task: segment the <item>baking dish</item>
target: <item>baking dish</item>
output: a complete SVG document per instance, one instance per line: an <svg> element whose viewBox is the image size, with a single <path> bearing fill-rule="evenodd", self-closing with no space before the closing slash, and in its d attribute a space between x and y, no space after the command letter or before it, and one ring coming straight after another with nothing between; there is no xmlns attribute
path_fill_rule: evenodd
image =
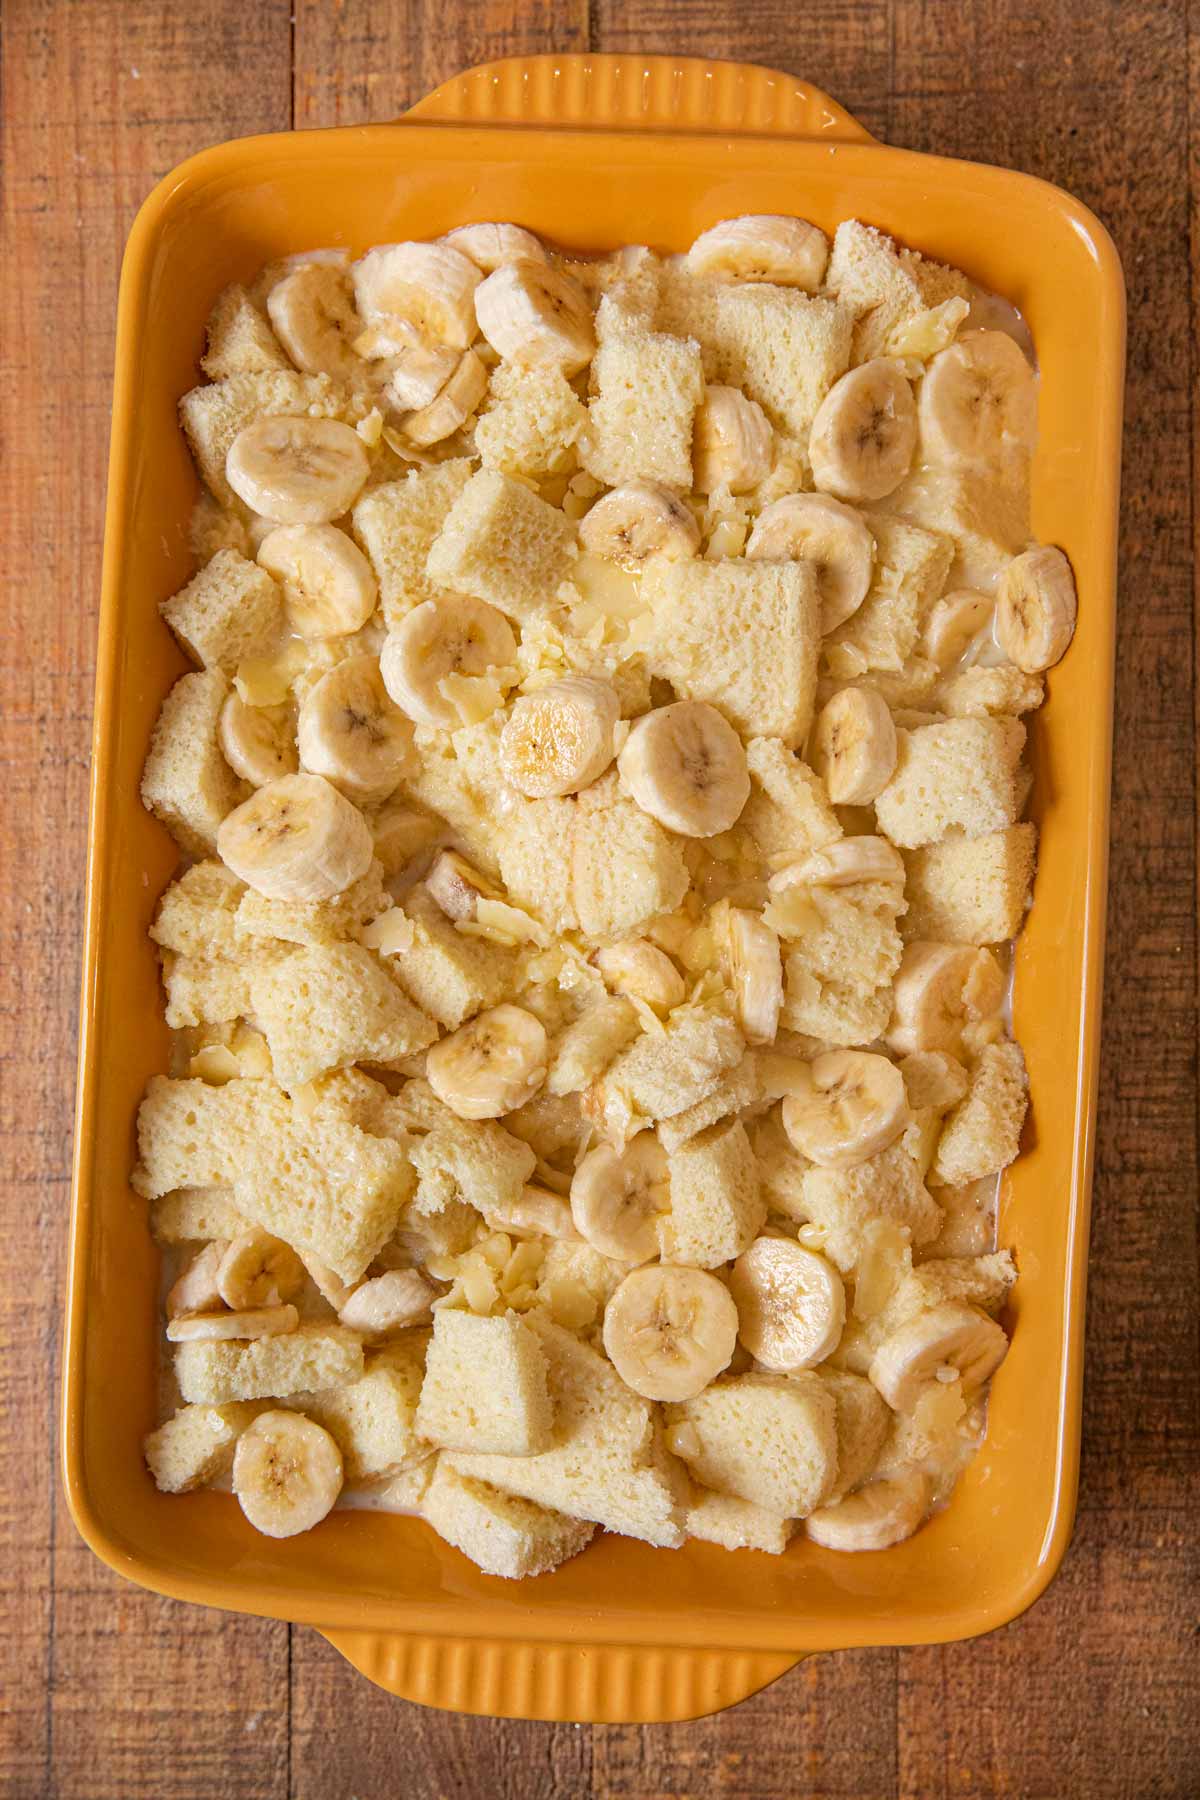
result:
<svg viewBox="0 0 1200 1800"><path fill-rule="evenodd" d="M98 665L64 1393L63 1458L70 1509L86 1541L120 1574L178 1598L317 1625L359 1669L394 1693L459 1710L548 1719L650 1721L694 1716L738 1700L816 1649L944 1641L982 1633L1014 1617L1047 1586L1069 1541L1077 1479L1084 1288L1103 947L1124 285L1105 229L1071 197L1031 177L882 147L818 89L771 70L671 58L544 57L497 63L457 78L396 124L240 140L199 154L158 185L134 223L122 271ZM176 420L176 399L195 382L205 317L218 290L272 258L311 246L431 236L476 218L512 218L567 246L596 250L636 239L678 250L715 219L746 211L797 211L830 229L846 215L876 223L1015 301L1032 327L1042 373L1033 529L1069 552L1081 594L1078 633L1033 727L1034 815L1042 830L1036 906L1015 954L1014 1024L1029 1062L1034 1103L1026 1150L1002 1186L1001 1237L1019 1260L1012 1349L994 1385L987 1441L944 1512L911 1540L883 1554L839 1557L800 1540L781 1559L694 1543L673 1554L611 1536L548 1577L517 1585L484 1576L418 1522L370 1512L337 1513L307 1537L277 1543L255 1534L227 1495L162 1496L143 1467L139 1442L154 1420L158 1317L157 1261L142 1203L128 1187L136 1106L148 1074L166 1066L167 1040L148 925L177 853L137 799L142 760L162 696L185 665L155 607L190 574L186 524L197 484Z"/></svg>

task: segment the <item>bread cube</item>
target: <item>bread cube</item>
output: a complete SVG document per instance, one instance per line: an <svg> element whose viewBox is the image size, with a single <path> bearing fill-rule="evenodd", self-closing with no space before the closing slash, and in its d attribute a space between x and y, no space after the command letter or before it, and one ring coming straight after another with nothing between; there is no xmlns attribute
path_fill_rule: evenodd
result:
<svg viewBox="0 0 1200 1800"><path fill-rule="evenodd" d="M1030 458L1026 449L1014 447L977 466L917 468L884 502L888 512L951 538L955 549L950 585L992 592L1007 563L1030 544Z"/></svg>
<svg viewBox="0 0 1200 1800"><path fill-rule="evenodd" d="M934 843L955 831L970 838L1000 831L1016 822L1023 797L1018 767L1027 734L1019 719L953 719L898 733L898 758L894 774L875 802L879 827L899 848L910 849Z"/></svg>
<svg viewBox="0 0 1200 1800"><path fill-rule="evenodd" d="M930 705L933 710L951 717L995 717L1005 715L1017 716L1038 709L1044 700L1044 679L1039 675L1026 673L1010 665L988 666L978 665L955 671L936 684L930 697Z"/></svg>
<svg viewBox="0 0 1200 1800"><path fill-rule="evenodd" d="M588 421L578 449L583 468L610 487L633 481L657 482L686 491L692 486L691 454L694 413L703 400L705 386L699 346L695 342L654 331L614 313L612 302L605 298L598 309L597 323L600 340L590 369L594 395L588 407Z"/></svg>
<svg viewBox="0 0 1200 1800"><path fill-rule="evenodd" d="M515 1205L536 1164L535 1151L494 1120L463 1121L438 1103L440 1116L435 1123L412 1143L410 1155L418 1179L414 1204L418 1212L430 1216L461 1200L482 1214ZM419 1084L409 1083L408 1092Z"/></svg>
<svg viewBox="0 0 1200 1800"><path fill-rule="evenodd" d="M684 1543L680 1494L656 1438L653 1406L627 1388L607 1359L541 1313L532 1312L525 1322L539 1337L546 1356L549 1393L555 1419L553 1447L532 1456L444 1454L441 1465L579 1519L590 1520L613 1531L672 1549Z"/></svg>
<svg viewBox="0 0 1200 1800"><path fill-rule="evenodd" d="M187 1402L223 1406L230 1402L267 1398L285 1398L296 1393L342 1387L361 1378L363 1371L363 1348L357 1335L338 1324L308 1323L291 1332L245 1341L192 1340L175 1346L174 1369L182 1398Z"/></svg>
<svg viewBox="0 0 1200 1800"><path fill-rule="evenodd" d="M417 1435L416 1420L429 1333L411 1329L381 1348L367 1352L363 1375L346 1385L294 1396L290 1404L323 1426L335 1439L343 1457L345 1479L354 1483L396 1474L427 1459L428 1448Z"/></svg>
<svg viewBox="0 0 1200 1800"><path fill-rule="evenodd" d="M695 1479L714 1491L739 1497L786 1519L802 1518L826 1500L837 1483L837 1430L835 1401L818 1375L808 1371L790 1376L756 1373L718 1379L693 1400L665 1408L670 1426L689 1424L694 1435L678 1432L671 1437Z"/></svg>
<svg viewBox="0 0 1200 1800"><path fill-rule="evenodd" d="M745 1127L737 1119L709 1127L670 1155L670 1212L658 1223L662 1260L711 1270L734 1259L750 1246L766 1219L766 1201L761 1191L756 1160Z"/></svg>
<svg viewBox="0 0 1200 1800"><path fill-rule="evenodd" d="M862 883L839 889L818 887L790 890L768 913L769 921L781 931L785 988L781 1021L784 1026L832 1045L870 1044L885 1028L891 1009L891 983L904 952L896 922L904 904L898 884Z"/></svg>
<svg viewBox="0 0 1200 1800"><path fill-rule="evenodd" d="M1001 1310L1017 1278L1017 1271L1010 1252L1005 1250L976 1256L945 1257L923 1261L909 1272L887 1306L888 1322L895 1325L917 1312L949 1302L971 1304L993 1314Z"/></svg>
<svg viewBox="0 0 1200 1800"><path fill-rule="evenodd" d="M422 1515L439 1535L458 1549L488 1575L518 1579L545 1574L584 1549L594 1534L595 1526L548 1509L458 1472L441 1458L421 1502Z"/></svg>
<svg viewBox="0 0 1200 1800"><path fill-rule="evenodd" d="M905 853L907 913L900 928L905 941L923 940L988 945L1014 938L1022 927L1029 902L1036 855L1037 827L1028 822L973 838L955 837Z"/></svg>
<svg viewBox="0 0 1200 1800"><path fill-rule="evenodd" d="M422 1504L440 1460L436 1452L429 1452L422 1461L407 1468L389 1481L383 1493L388 1509L394 1512L420 1516Z"/></svg>
<svg viewBox="0 0 1200 1800"><path fill-rule="evenodd" d="M167 695L154 728L141 782L142 803L166 825L186 854L198 859L214 855L217 831L224 818L250 791L232 772L219 749L218 720L230 687L220 669L210 669L181 676Z"/></svg>
<svg viewBox="0 0 1200 1800"><path fill-rule="evenodd" d="M740 1062L745 1048L741 1033L728 1015L703 1008L684 1007L671 1015L662 1033L646 1032L619 1055L585 1096L584 1112L616 1142L624 1141L648 1122L672 1118L705 1100L722 1079L724 1072Z"/></svg>
<svg viewBox="0 0 1200 1800"><path fill-rule="evenodd" d="M809 1215L804 1204L804 1177L811 1164L792 1144L783 1127L780 1109L776 1106L771 1112L748 1123L747 1130L757 1161L762 1192L770 1211L801 1222L806 1221Z"/></svg>
<svg viewBox="0 0 1200 1800"><path fill-rule="evenodd" d="M1021 1047L1010 1039L986 1046L970 1071L971 1084L967 1094L946 1119L938 1144L930 1177L932 1184L959 1187L1001 1170L1015 1160L1028 1103L1028 1079Z"/></svg>
<svg viewBox="0 0 1200 1800"><path fill-rule="evenodd" d="M720 278L696 274L690 270L684 255L664 259L652 273L645 271L629 299L619 296L626 310L637 313L639 302L644 296L651 311L643 322L652 323L660 331L697 342L701 350L703 372L707 381L724 381L718 320L720 296L728 284Z"/></svg>
<svg viewBox="0 0 1200 1800"><path fill-rule="evenodd" d="M842 830L820 777L778 737L752 737L745 750L752 785L751 795L738 822L751 834L764 858L793 853L797 859L841 837Z"/></svg>
<svg viewBox="0 0 1200 1800"><path fill-rule="evenodd" d="M195 863L163 892L149 935L161 948L190 956L236 956L240 949L233 922L238 904L245 890L240 880L217 859Z"/></svg>
<svg viewBox="0 0 1200 1800"><path fill-rule="evenodd" d="M551 1447L554 1419L547 1383L546 1357L537 1335L514 1313L485 1317L443 1306L437 1308L417 1415L417 1428L422 1437L443 1449L518 1457L533 1455Z"/></svg>
<svg viewBox="0 0 1200 1800"><path fill-rule="evenodd" d="M203 1024L230 1022L249 1015L253 1010L251 987L253 971L248 963L222 957L182 956L167 951L162 958L162 976L166 995L165 1022L174 1030Z"/></svg>
<svg viewBox="0 0 1200 1800"><path fill-rule="evenodd" d="M357 944L312 945L284 953L254 968L251 979L252 1009L268 1041L276 1077L282 1086L292 1090L326 1071L358 1062L394 1065L434 1042L438 1034L432 1020L413 1006L373 953Z"/></svg>
<svg viewBox="0 0 1200 1800"><path fill-rule="evenodd" d="M691 1501L685 1512L685 1527L688 1537L717 1544L727 1549L754 1549L782 1555L796 1528L795 1522L744 1499L695 1487Z"/></svg>
<svg viewBox="0 0 1200 1800"><path fill-rule="evenodd" d="M236 1208L231 1187L214 1186L186 1188L166 1192L150 1202L150 1229L155 1242L163 1247L222 1238L232 1239L249 1228L249 1222Z"/></svg>
<svg viewBox="0 0 1200 1800"><path fill-rule="evenodd" d="M598 812L576 807L571 838L570 873L570 903L584 937L594 941L622 938L634 933L650 919L679 905L688 889L689 877L680 846L661 826L629 799L618 798L613 805Z"/></svg>
<svg viewBox="0 0 1200 1800"><path fill-rule="evenodd" d="M554 1322L573 1330L584 1330L598 1323L609 1300L629 1272L628 1265L607 1257L582 1240L559 1239L547 1243L538 1276L537 1301Z"/></svg>
<svg viewBox="0 0 1200 1800"><path fill-rule="evenodd" d="M176 1411L173 1417L144 1439L143 1450L146 1462L159 1490L170 1493L189 1492L229 1472L237 1439L259 1410L252 1402L220 1406L187 1405Z"/></svg>
<svg viewBox="0 0 1200 1800"><path fill-rule="evenodd" d="M491 377L488 409L480 415L475 428L475 447L485 466L513 476L540 477L563 468L587 420L587 411L561 369L553 366L501 363Z"/></svg>
<svg viewBox="0 0 1200 1800"><path fill-rule="evenodd" d="M482 1010L495 1005L512 993L516 980L516 955L511 949L460 933L423 888L415 888L405 897L404 910L416 929L412 946L388 959L391 974L419 1009L451 1031Z"/></svg>
<svg viewBox="0 0 1200 1800"><path fill-rule="evenodd" d="M954 296L969 297L969 284L961 272L925 259L913 249L900 249L889 236L852 218L840 224L835 234L825 285L855 317L852 360L856 364L886 354L889 336L902 322Z"/></svg>
<svg viewBox="0 0 1200 1800"><path fill-rule="evenodd" d="M336 418L350 423L366 409L357 407L346 390L338 387L326 375L306 376L284 369L257 373L238 373L186 393L179 403L182 426L200 474L212 494L226 507L236 510L239 503L225 476L226 456L234 440L244 428L260 417L301 416Z"/></svg>
<svg viewBox="0 0 1200 1800"><path fill-rule="evenodd" d="M268 573L232 549L219 549L183 589L159 605L161 614L185 650L200 664L221 669L231 679L243 659L267 654L283 624L282 592Z"/></svg>
<svg viewBox="0 0 1200 1800"><path fill-rule="evenodd" d="M757 282L725 284L716 293L716 327L718 379L743 391L762 407L771 423L807 467L807 446L813 420L827 391L849 366L853 314L832 298L810 296L795 289Z"/></svg>
<svg viewBox="0 0 1200 1800"><path fill-rule="evenodd" d="M842 666L830 652L837 646L856 654L859 661L855 674L875 669L900 672L917 649L930 610L944 589L954 553L954 542L947 536L878 512L863 514L874 537L876 549L871 585L863 602L852 615L830 633L826 645L826 661L835 673Z"/></svg>
<svg viewBox="0 0 1200 1800"><path fill-rule="evenodd" d="M519 622L529 620L553 602L559 588L568 575L575 552L575 529L564 513L542 500L522 483L494 469L483 469L474 474L456 499L430 549L425 566L430 580L489 603Z"/></svg>
<svg viewBox="0 0 1200 1800"><path fill-rule="evenodd" d="M745 737L776 737L792 748L802 740L812 721L819 641L819 603L815 574L808 563L748 561L730 558L720 561L697 560L673 562L660 559L643 577L643 594L654 610L653 634L645 655L653 672L669 679L681 697L712 703Z"/></svg>
<svg viewBox="0 0 1200 1800"><path fill-rule="evenodd" d="M836 1486L830 1498L836 1501L865 1481L875 1468L887 1438L891 1421L890 1410L872 1384L861 1375L824 1365L818 1375L835 1402L838 1449L838 1470Z"/></svg>
<svg viewBox="0 0 1200 1800"><path fill-rule="evenodd" d="M471 477L471 461L461 458L409 472L400 479L377 486L360 498L352 510L353 533L370 560L379 583L380 603L386 623L393 627L418 604L444 596L445 586L426 575L426 560L449 512Z"/></svg>
<svg viewBox="0 0 1200 1800"><path fill-rule="evenodd" d="M365 874L339 894L325 901L301 902L270 899L248 888L242 895L236 912L235 933L245 955L247 940L270 939L305 945L331 945L354 936L394 903L384 884L383 866L374 859Z"/></svg>
<svg viewBox="0 0 1200 1800"><path fill-rule="evenodd" d="M572 896L572 855L577 808L574 800L551 798L519 804L498 822L498 856L500 875L512 901L533 913L553 933L577 929L579 923Z"/></svg>
<svg viewBox="0 0 1200 1800"><path fill-rule="evenodd" d="M803 1206L809 1220L823 1230L822 1253L845 1275L853 1273L868 1244L871 1226L880 1221L896 1224L908 1232L913 1246L933 1241L939 1233L942 1211L923 1183L917 1166L902 1144L895 1144L849 1169L835 1170L812 1167L803 1176Z"/></svg>
<svg viewBox="0 0 1200 1800"><path fill-rule="evenodd" d="M683 1112L661 1122L658 1128L661 1143L668 1153L673 1153L731 1114L752 1106L760 1099L760 1086L757 1061L753 1052L748 1051L709 1095Z"/></svg>
<svg viewBox="0 0 1200 1800"><path fill-rule="evenodd" d="M219 295L206 324L207 349L200 366L210 380L219 381L228 376L290 370L291 366L267 319L239 284L231 284Z"/></svg>

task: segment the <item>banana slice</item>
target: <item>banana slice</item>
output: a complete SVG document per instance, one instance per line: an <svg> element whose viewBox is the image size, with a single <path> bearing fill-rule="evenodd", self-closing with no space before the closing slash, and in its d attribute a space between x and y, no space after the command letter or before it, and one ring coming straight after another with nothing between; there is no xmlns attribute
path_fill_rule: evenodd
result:
<svg viewBox="0 0 1200 1800"><path fill-rule="evenodd" d="M620 701L610 682L590 677L568 676L520 697L512 707L499 739L499 763L506 780L522 794L533 799L572 794L596 781L613 759L613 732L620 715Z"/></svg>
<svg viewBox="0 0 1200 1800"><path fill-rule="evenodd" d="M876 799L891 778L897 761L898 743L894 721L885 701L876 690L868 688L846 688L833 695L824 707L815 724L810 751L811 764L824 781L831 802L835 805L866 805Z"/></svg>
<svg viewBox="0 0 1200 1800"><path fill-rule="evenodd" d="M787 494L765 507L755 523L746 546L746 556L753 559L806 561L814 567L821 601L820 631L827 633L853 615L865 598L871 583L876 541L860 514L827 494Z"/></svg>
<svg viewBox="0 0 1200 1800"><path fill-rule="evenodd" d="M816 1509L805 1519L805 1532L812 1541L828 1549L847 1552L884 1550L912 1535L925 1518L931 1500L931 1482L920 1469L908 1469L892 1477L871 1482L833 1505Z"/></svg>
<svg viewBox="0 0 1200 1800"><path fill-rule="evenodd" d="M683 1002L686 996L686 986L682 975L665 952L644 938L633 938L600 948L593 959L610 991L639 999L656 1010L667 1011Z"/></svg>
<svg viewBox="0 0 1200 1800"><path fill-rule="evenodd" d="M352 427L334 419L278 416L258 418L234 438L226 457L226 477L237 496L256 513L276 524L323 524L346 512L360 493L370 469L366 446Z"/></svg>
<svg viewBox="0 0 1200 1800"><path fill-rule="evenodd" d="M725 956L733 990L735 1017L745 1039L751 1045L770 1045L776 1038L783 999L783 975L778 935L758 914L742 908L729 907L724 948Z"/></svg>
<svg viewBox="0 0 1200 1800"><path fill-rule="evenodd" d="M482 281L479 269L468 257L444 243L408 242L374 248L354 264L351 272L359 311L364 321L403 348L406 339L423 338L466 350L476 338L475 295Z"/></svg>
<svg viewBox="0 0 1200 1800"><path fill-rule="evenodd" d="M305 902L333 898L365 874L373 857L371 832L360 812L336 788L316 774L296 774L269 783L225 818L217 833L217 849L222 861L247 885L266 898Z"/></svg>
<svg viewBox="0 0 1200 1800"><path fill-rule="evenodd" d="M427 1321L431 1316L432 1303L439 1291L416 1269L391 1271L364 1281L352 1292L338 1310L341 1323L372 1340L381 1340L410 1327Z"/></svg>
<svg viewBox="0 0 1200 1800"><path fill-rule="evenodd" d="M667 1155L653 1131L644 1131L635 1136L622 1153L604 1143L588 1153L576 1168L570 1191L571 1212L577 1232L600 1253L623 1263L644 1263L659 1254L658 1220L669 1208L669 1165Z"/></svg>
<svg viewBox="0 0 1200 1800"><path fill-rule="evenodd" d="M294 1298L303 1285L305 1277L304 1264L286 1243L258 1228L252 1228L230 1241L217 1270L217 1285L221 1298L234 1312L280 1306Z"/></svg>
<svg viewBox="0 0 1200 1800"><path fill-rule="evenodd" d="M716 709L703 702L682 701L652 710L635 721L617 759L621 777L637 804L666 828L686 836L708 838L727 830L736 822L750 795L750 781L745 752L738 735Z"/></svg>
<svg viewBox="0 0 1200 1800"><path fill-rule="evenodd" d="M483 398L488 384L488 372L480 358L472 351L467 351L459 360L448 381L430 404L407 415L401 422L401 434L417 447L427 447L444 439L460 428L474 414Z"/></svg>
<svg viewBox="0 0 1200 1800"><path fill-rule="evenodd" d="M706 386L704 399L695 414L693 432L693 488L706 495L725 487L730 493L742 493L754 487L770 473L774 458L772 429L761 407L734 387L716 384Z"/></svg>
<svg viewBox="0 0 1200 1800"><path fill-rule="evenodd" d="M993 611L993 600L986 595L970 589L956 589L942 596L932 608L925 627L923 645L926 654L942 669L947 669L959 661L973 638L986 627Z"/></svg>
<svg viewBox="0 0 1200 1800"><path fill-rule="evenodd" d="M493 1229L517 1235L544 1236L565 1241L579 1241L569 1202L559 1194L537 1184L529 1183L524 1188L518 1198L495 1205L490 1200L483 1205L486 1221Z"/></svg>
<svg viewBox="0 0 1200 1800"><path fill-rule="evenodd" d="M378 587L371 563L345 532L330 524L280 526L268 532L255 553L258 564L282 584L291 629L306 639L351 635L365 625L375 608Z"/></svg>
<svg viewBox="0 0 1200 1800"><path fill-rule="evenodd" d="M383 866L385 876L390 877L399 874L417 857L445 839L446 827L442 821L403 800L393 798L373 814L369 822L374 842L374 854Z"/></svg>
<svg viewBox="0 0 1200 1800"><path fill-rule="evenodd" d="M961 1049L965 1026L998 1010L1002 999L1003 979L997 963L988 951L969 946L916 941L906 946L894 980L892 1014L884 1039L899 1056L919 1051L944 1051L953 1055Z"/></svg>
<svg viewBox="0 0 1200 1800"><path fill-rule="evenodd" d="M956 1302L948 1302L922 1312L901 1325L879 1345L868 1370L870 1380L894 1411L911 1412L929 1386L947 1371L961 1381L964 1398L979 1391L1001 1363L1008 1349L1008 1338L999 1324L977 1308Z"/></svg>
<svg viewBox="0 0 1200 1800"><path fill-rule="evenodd" d="M729 1278L729 1289L736 1305L739 1323L738 1335L743 1345L763 1368L778 1373L792 1373L819 1364L838 1346L845 1324L845 1293L841 1277L822 1256L789 1239L762 1236L734 1262Z"/></svg>
<svg viewBox="0 0 1200 1800"><path fill-rule="evenodd" d="M295 1331L300 1320L295 1305L284 1304L259 1309L203 1314L192 1314L170 1320L165 1330L169 1342L252 1340L267 1336L282 1335Z"/></svg>
<svg viewBox="0 0 1200 1800"><path fill-rule="evenodd" d="M325 373L339 379L353 378L363 372L363 362L352 347L363 329L354 305L351 283L341 268L309 262L292 272L270 290L266 308L278 339L297 368L311 374Z"/></svg>
<svg viewBox="0 0 1200 1800"><path fill-rule="evenodd" d="M248 1521L257 1531L274 1538L291 1537L312 1528L328 1515L344 1485L342 1454L330 1433L314 1421L296 1413L278 1409L261 1413L238 1438L233 1461L233 1490Z"/></svg>
<svg viewBox="0 0 1200 1800"><path fill-rule="evenodd" d="M235 774L257 787L296 771L298 766L293 713L289 706L252 707L245 704L236 692L231 692L222 709L218 724L218 737L222 753Z"/></svg>
<svg viewBox="0 0 1200 1800"><path fill-rule="evenodd" d="M350 798L363 802L382 801L394 791L409 763L413 745L413 727L409 719L389 697L376 656L365 654L348 658L324 674L306 696L299 710L297 738L301 763L306 770L324 777Z"/></svg>
<svg viewBox="0 0 1200 1800"><path fill-rule="evenodd" d="M164 1306L169 1320L186 1315L210 1313L223 1306L223 1297L218 1286L217 1274L227 1247L227 1240L214 1240L208 1244L192 1259L168 1292Z"/></svg>
<svg viewBox="0 0 1200 1800"><path fill-rule="evenodd" d="M1076 626L1077 600L1074 578L1070 563L1062 551L1055 546L1038 546L1014 558L1001 576L996 613L996 634L1005 653L1020 670L1034 675L1057 664L1069 648Z"/></svg>
<svg viewBox="0 0 1200 1800"><path fill-rule="evenodd" d="M839 887L864 883L904 884L905 866L899 852L885 839L873 835L842 838L777 871L769 880L768 887L774 893L802 886Z"/></svg>
<svg viewBox="0 0 1200 1800"><path fill-rule="evenodd" d="M596 348L591 305L582 287L574 279L542 262L525 260L500 267L483 279L475 293L475 310L480 330L499 356L509 360L556 366L569 376L586 367Z"/></svg>
<svg viewBox="0 0 1200 1800"><path fill-rule="evenodd" d="M700 545L699 524L689 508L665 487L639 481L614 488L591 507L579 525L579 536L584 549L593 555L635 565L657 554L674 561L694 557Z"/></svg>
<svg viewBox="0 0 1200 1800"><path fill-rule="evenodd" d="M834 384L820 405L813 422L809 450L815 486L851 502L878 500L893 492L909 470L917 440L917 413L910 384L899 366L890 359L874 359L852 369Z"/></svg>
<svg viewBox="0 0 1200 1800"><path fill-rule="evenodd" d="M426 1058L426 1076L437 1097L459 1117L473 1119L497 1118L527 1103L541 1086L547 1073L548 1047L545 1028L533 1014L507 1002L482 1013L432 1047Z"/></svg>
<svg viewBox="0 0 1200 1800"><path fill-rule="evenodd" d="M429 344L413 344L400 349L394 358L384 390L384 398L400 412L419 411L432 405L455 373L463 359L461 353L445 345Z"/></svg>
<svg viewBox="0 0 1200 1800"><path fill-rule="evenodd" d="M469 258L483 274L488 275L508 264L524 261L544 263L549 259L543 245L533 233L512 223L490 222L477 222L454 229L443 237L442 242Z"/></svg>
<svg viewBox="0 0 1200 1800"><path fill-rule="evenodd" d="M1010 336L1002 331L971 331L930 360L920 390L918 417L923 452L927 461L960 464L995 458L1014 447L1031 452L1036 441L1037 405L1035 377L1026 357Z"/></svg>
<svg viewBox="0 0 1200 1800"><path fill-rule="evenodd" d="M501 891L495 886L461 855L455 851L443 850L436 856L424 881L425 887L443 913L452 920L472 920L476 918L480 899L502 899Z"/></svg>
<svg viewBox="0 0 1200 1800"><path fill-rule="evenodd" d="M782 1119L788 1138L796 1149L819 1167L838 1170L852 1167L887 1148L902 1133L911 1116L901 1071L886 1057L865 1051L837 1050L821 1054L808 1065L808 1092L789 1096L782 1103Z"/></svg>
<svg viewBox="0 0 1200 1800"><path fill-rule="evenodd" d="M603 1334L604 1349L624 1383L639 1395L655 1401L680 1402L696 1398L729 1363L735 1349L738 1326L737 1308L726 1286L713 1275L687 1267L659 1266L635 1270L624 1279L605 1307Z"/></svg>
<svg viewBox="0 0 1200 1800"><path fill-rule="evenodd" d="M512 664L516 656L516 640L505 616L487 603L465 596L449 595L440 601L425 601L409 612L387 636L379 659L384 686L394 703L417 724L448 726L460 723L457 708L442 694L440 684L450 675L480 676L492 667Z"/></svg>
<svg viewBox="0 0 1200 1800"><path fill-rule="evenodd" d="M725 276L744 281L760 281L816 293L824 278L829 252L828 242L822 230L801 218L782 215L746 215L721 222L699 236L686 254L686 265L694 275Z"/></svg>

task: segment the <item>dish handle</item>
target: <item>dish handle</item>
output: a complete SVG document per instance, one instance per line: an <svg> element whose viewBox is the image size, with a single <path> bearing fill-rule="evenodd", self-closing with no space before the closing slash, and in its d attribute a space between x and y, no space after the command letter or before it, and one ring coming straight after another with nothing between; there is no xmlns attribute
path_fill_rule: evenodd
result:
<svg viewBox="0 0 1200 1800"><path fill-rule="evenodd" d="M550 127L554 128L764 134L863 144L876 140L824 90L787 73L757 65L699 58L652 55L568 54L508 58L477 66L450 79L413 106L403 117L408 122Z"/></svg>

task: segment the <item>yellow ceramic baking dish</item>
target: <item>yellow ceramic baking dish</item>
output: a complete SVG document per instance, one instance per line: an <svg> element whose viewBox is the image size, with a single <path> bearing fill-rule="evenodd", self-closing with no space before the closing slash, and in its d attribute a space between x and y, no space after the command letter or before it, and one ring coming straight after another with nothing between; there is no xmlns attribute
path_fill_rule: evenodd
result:
<svg viewBox="0 0 1200 1800"><path fill-rule="evenodd" d="M882 147L819 90L767 69L662 58L567 57L505 62L461 76L397 124L246 139L199 154L158 185L135 221L122 269L99 651L65 1370L63 1454L67 1492L80 1531L102 1559L127 1577L170 1596L319 1626L362 1671L395 1693L460 1710L550 1719L651 1721L698 1715L742 1697L816 1649L953 1640L990 1630L1027 1608L1051 1579L1069 1541L1077 1477L1085 1267L1102 969L1124 285L1105 229L1068 195L1026 176ZM838 1556L799 1540L781 1559L693 1543L673 1554L611 1536L548 1577L518 1585L486 1577L416 1520L362 1512L334 1515L308 1536L278 1543L255 1534L227 1495L161 1496L144 1470L139 1443L154 1421L159 1322L157 1263L143 1204L128 1187L136 1107L148 1075L166 1066L167 1038L148 923L177 853L137 798L142 761L161 698L184 665L155 607L190 574L186 526L197 483L175 418L177 397L195 383L205 317L218 290L272 258L307 247L429 236L476 218L515 219L563 245L595 250L635 239L676 251L718 218L747 211L799 212L830 230L847 215L876 223L1015 301L1031 325L1042 371L1034 530L1067 550L1079 579L1079 631L1033 727L1034 811L1042 830L1035 908L1016 952L1015 1026L1030 1063L1033 1104L1026 1151L1004 1183L1000 1235L1019 1260L1012 1349L994 1384L987 1441L945 1511L910 1541L879 1555Z"/></svg>

